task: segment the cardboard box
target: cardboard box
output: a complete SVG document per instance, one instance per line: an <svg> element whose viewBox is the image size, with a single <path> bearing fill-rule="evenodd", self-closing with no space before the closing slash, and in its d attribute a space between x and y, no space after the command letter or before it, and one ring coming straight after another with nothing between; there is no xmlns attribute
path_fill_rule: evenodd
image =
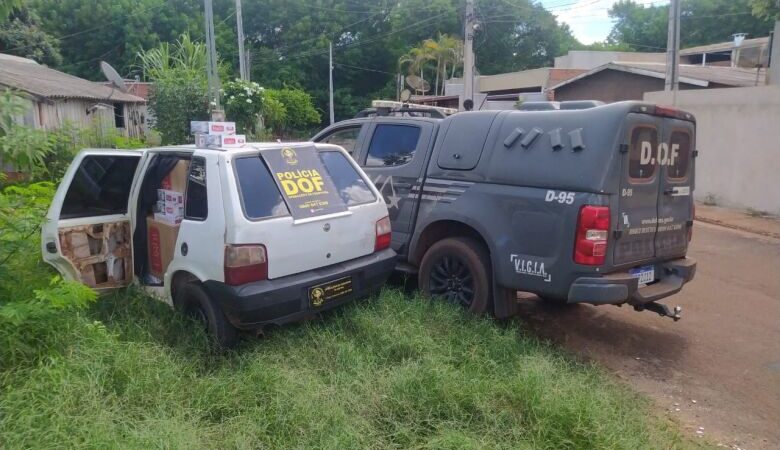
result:
<svg viewBox="0 0 780 450"><path fill-rule="evenodd" d="M160 186L164 189L180 192L185 192L186 190L187 180L189 168L189 161L185 160L180 160L162 181Z"/></svg>
<svg viewBox="0 0 780 450"><path fill-rule="evenodd" d="M149 272L159 279L163 279L168 266L172 260L175 252L175 247L180 225L175 225L169 224L156 220L152 217L147 217L147 244L149 268Z"/></svg>
<svg viewBox="0 0 780 450"><path fill-rule="evenodd" d="M153 215L154 220L158 221L158 222L170 225L179 225L183 219L183 215L172 214L168 214L164 212L155 212Z"/></svg>
<svg viewBox="0 0 780 450"><path fill-rule="evenodd" d="M221 135L231 135L236 134L236 127L235 122L225 122L203 121L191 121L191 134Z"/></svg>
<svg viewBox="0 0 780 450"><path fill-rule="evenodd" d="M246 137L243 135L219 135L197 134L195 139L196 147L201 148L205 148L214 147L218 148L223 147L243 147L246 143Z"/></svg>

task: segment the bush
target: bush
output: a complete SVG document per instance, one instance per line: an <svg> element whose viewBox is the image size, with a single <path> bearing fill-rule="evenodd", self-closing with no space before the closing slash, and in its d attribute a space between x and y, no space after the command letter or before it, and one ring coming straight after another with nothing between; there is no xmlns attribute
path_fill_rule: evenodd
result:
<svg viewBox="0 0 780 450"><path fill-rule="evenodd" d="M148 106L154 128L160 133L162 144L176 144L193 143L193 138L190 132L190 121L197 120L208 120L209 116L208 93L204 80L193 78L179 78L175 75L170 78L156 80L150 93Z"/></svg>
<svg viewBox="0 0 780 450"><path fill-rule="evenodd" d="M284 107L285 113L284 120L280 121L274 129L275 133L282 137L296 137L308 135L311 127L320 122L320 116L313 103L311 95L302 90L285 88L277 90L273 89L266 90L266 97L277 101Z"/></svg>
<svg viewBox="0 0 780 450"><path fill-rule="evenodd" d="M257 126L264 108L264 88L257 83L244 80L236 79L237 80L225 82L221 91L222 97L226 115L230 120L235 121L241 132L248 135L255 135L257 132Z"/></svg>

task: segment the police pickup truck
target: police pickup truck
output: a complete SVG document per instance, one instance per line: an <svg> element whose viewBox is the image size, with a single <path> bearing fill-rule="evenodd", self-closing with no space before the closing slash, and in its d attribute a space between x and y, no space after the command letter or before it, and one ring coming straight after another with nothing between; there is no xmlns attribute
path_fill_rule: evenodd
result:
<svg viewBox="0 0 780 450"><path fill-rule="evenodd" d="M347 149L385 198L392 224L392 247L399 255L399 269L417 274L421 291L461 305L474 313L493 312L498 318L511 315L517 303L517 291L533 292L544 299L572 304L577 303L628 305L679 320L680 308L671 309L658 301L679 292L694 276L697 263L686 255L692 232L694 209L692 195L695 178L695 118L683 111L640 102L624 102L602 105L535 111L486 111L458 113L447 117L432 117L422 109L374 110L335 124L315 135L312 141L337 144Z"/></svg>

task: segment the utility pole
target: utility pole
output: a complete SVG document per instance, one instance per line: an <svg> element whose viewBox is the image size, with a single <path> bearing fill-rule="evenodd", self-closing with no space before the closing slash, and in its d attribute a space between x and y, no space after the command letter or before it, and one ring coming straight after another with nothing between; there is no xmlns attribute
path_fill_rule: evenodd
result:
<svg viewBox="0 0 780 450"><path fill-rule="evenodd" d="M334 116L334 104L333 81L333 62L332 45L332 41L329 41L329 103L330 125L334 124L335 121Z"/></svg>
<svg viewBox="0 0 780 450"><path fill-rule="evenodd" d="M666 70L665 83L665 91L673 91L674 100L673 103L676 103L676 93L679 87L679 59L680 37L680 17L681 13L680 4L680 0L671 0L669 8L669 19L668 26L667 49Z"/></svg>
<svg viewBox="0 0 780 450"><path fill-rule="evenodd" d="M204 0L206 36L207 54L207 73L209 97L209 101L214 103L211 109L213 119L218 120L219 115L223 115L220 108L219 87L219 78L217 70L217 58L215 44L215 39L213 15L213 9L212 0Z"/></svg>
<svg viewBox="0 0 780 450"><path fill-rule="evenodd" d="M240 78L247 81L250 79L249 72L249 68L246 59L246 54L244 50L244 34L242 20L241 0L236 0L236 12L237 32L238 42L239 64Z"/></svg>
<svg viewBox="0 0 780 450"><path fill-rule="evenodd" d="M464 61L463 72L464 88L460 110L468 110L473 108L473 95L474 91L473 87L475 70L474 65L475 60L473 50L473 44L475 20L474 5L473 0L466 0L464 34Z"/></svg>

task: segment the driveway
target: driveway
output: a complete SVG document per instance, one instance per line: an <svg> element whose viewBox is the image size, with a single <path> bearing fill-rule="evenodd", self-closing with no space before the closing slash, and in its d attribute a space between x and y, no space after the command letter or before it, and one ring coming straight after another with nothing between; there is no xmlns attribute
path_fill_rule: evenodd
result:
<svg viewBox="0 0 780 450"><path fill-rule="evenodd" d="M744 449L780 449L780 240L697 221L690 255L699 262L696 278L679 294L667 300L666 304L683 306L682 320L677 323L649 312L636 312L627 307L581 305L572 307L553 307L532 298L522 301L521 318L542 336L558 342L571 351L606 366L637 390L651 397L659 407L678 420L693 435L703 435L713 442Z"/></svg>

